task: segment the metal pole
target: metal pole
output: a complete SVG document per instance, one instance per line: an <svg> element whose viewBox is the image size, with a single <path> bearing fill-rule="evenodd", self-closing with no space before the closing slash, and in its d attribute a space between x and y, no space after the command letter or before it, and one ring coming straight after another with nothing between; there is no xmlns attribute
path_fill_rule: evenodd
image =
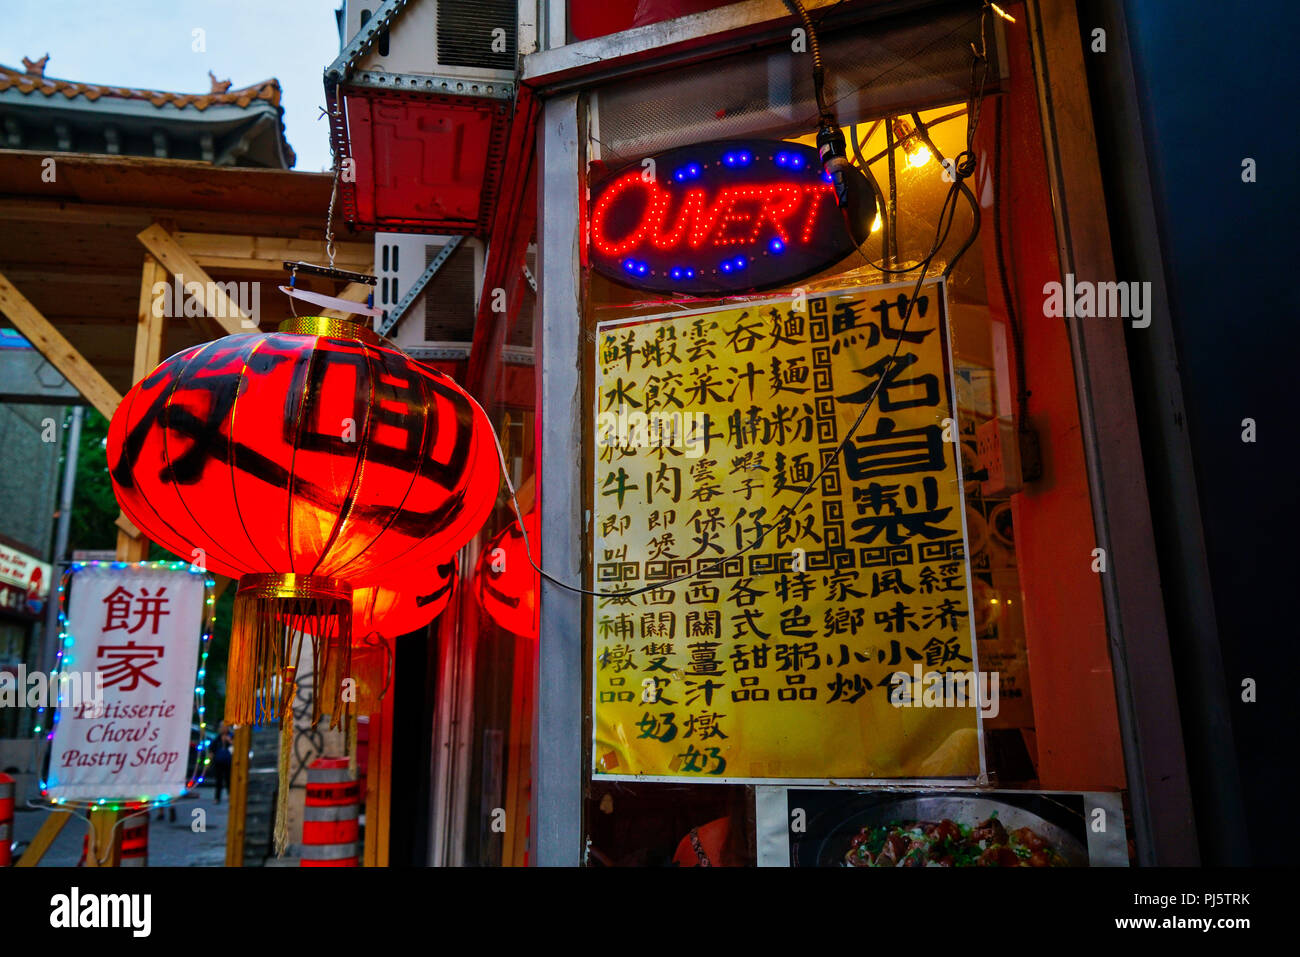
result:
<svg viewBox="0 0 1300 957"><path fill-rule="evenodd" d="M895 143L891 118L885 125L887 152L887 163L889 186L888 209L883 226L889 230L888 237L890 253L890 261L885 264L892 265L898 262L897 209L897 188Z"/></svg>
<svg viewBox="0 0 1300 957"><path fill-rule="evenodd" d="M581 582L583 569L582 444L581 424L586 403L580 388L585 341L580 332L581 303L579 287L579 210L573 197L582 187L584 129L577 94L550 98L544 105L540 126L539 187L540 344L537 371L542 431L537 439L538 483L544 536L539 563L563 581ZM582 825L583 755L589 748L583 732L583 604L577 595L541 581L541 630L538 645L537 691L533 738L532 841L537 865L572 866L582 862Z"/></svg>
<svg viewBox="0 0 1300 957"><path fill-rule="evenodd" d="M47 604L39 656L36 664L38 671L50 671L55 659L55 643L58 632L58 589L61 576L57 563L66 559L70 529L71 512L73 505L80 438L84 414L84 406L78 405L73 407L72 414L66 433L67 438L64 459L64 470L52 562L55 571L50 584L50 593Z"/></svg>

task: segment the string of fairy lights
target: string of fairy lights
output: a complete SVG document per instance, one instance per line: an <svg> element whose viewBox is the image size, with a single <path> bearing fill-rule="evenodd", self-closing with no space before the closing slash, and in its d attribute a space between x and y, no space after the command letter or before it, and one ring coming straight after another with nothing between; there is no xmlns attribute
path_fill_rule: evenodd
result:
<svg viewBox="0 0 1300 957"><path fill-rule="evenodd" d="M97 568L187 571L193 575L204 576L204 609L199 661L194 692L195 712L198 733L194 751L194 769L179 794L144 795L134 800L121 798L88 800L49 796L50 788L56 784L52 768L40 782L40 792L49 807L64 810L78 808L87 810L138 811L165 806L202 783L211 758L205 747L207 727L204 684L210 643L215 623L215 580L204 570L183 561L106 562L96 561L72 561L61 577L57 595L59 605L56 656L51 675L51 687L59 690L48 729L43 726L41 715L46 709L42 707L38 709L34 735L45 737L47 743L53 742L65 703L63 677L75 663L73 652L77 638L71 633L68 616L68 595L75 575L84 570Z"/></svg>

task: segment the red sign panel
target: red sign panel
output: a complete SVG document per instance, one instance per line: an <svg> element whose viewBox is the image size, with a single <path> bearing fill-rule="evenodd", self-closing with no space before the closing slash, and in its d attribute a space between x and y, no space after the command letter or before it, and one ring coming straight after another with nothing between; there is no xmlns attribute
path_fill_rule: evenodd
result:
<svg viewBox="0 0 1300 957"><path fill-rule="evenodd" d="M854 247L814 148L780 140L714 141L664 152L612 175L593 190L590 220L590 263L597 271L623 284L651 290L692 294L735 293L781 286L819 272L852 252Z"/></svg>
<svg viewBox="0 0 1300 957"><path fill-rule="evenodd" d="M484 234L495 198L508 119L506 101L345 88L343 98L349 157L355 161L355 181L342 180L342 197L345 219L354 226L387 230Z"/></svg>
<svg viewBox="0 0 1300 957"><path fill-rule="evenodd" d="M0 543L0 616L6 613L21 617L35 619L40 617L49 594L52 574L52 566L10 546Z"/></svg>

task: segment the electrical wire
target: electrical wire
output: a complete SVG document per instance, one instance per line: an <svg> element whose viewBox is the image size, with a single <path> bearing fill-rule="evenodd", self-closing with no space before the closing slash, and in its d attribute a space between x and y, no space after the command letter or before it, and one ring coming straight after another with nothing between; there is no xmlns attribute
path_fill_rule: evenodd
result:
<svg viewBox="0 0 1300 957"><path fill-rule="evenodd" d="M1001 156L991 165L995 261L1013 343L1017 391L1017 421L1024 429L1028 420L1028 396L1023 345L1023 333L1010 285L1005 262L1001 224L1002 215L1001 196L1002 183ZM995 105L995 141L1001 153L1003 113L1003 104L999 100Z"/></svg>
<svg viewBox="0 0 1300 957"><path fill-rule="evenodd" d="M825 101L824 90L824 65L822 59L818 34L810 16L800 0L784 0L785 6L800 19L809 41L809 49L813 62L813 80L814 94L821 120L833 123L834 117Z"/></svg>
<svg viewBox="0 0 1300 957"><path fill-rule="evenodd" d="M87 846L88 855L93 856L98 866L106 866L111 858L116 831L124 826L128 820L143 815L147 818L149 811L154 807L161 807L161 802L144 805L139 809L128 812L125 808L121 809L117 819L108 831L107 854L101 858L93 838L95 833L93 820L87 815L79 813L76 808L83 805L37 801L29 799L25 802L28 808L58 812L65 812L86 822L89 828ZM93 804L84 805L89 810L96 810Z"/></svg>
<svg viewBox="0 0 1300 957"><path fill-rule="evenodd" d="M864 175L876 198L878 213L881 223L881 247L882 263L889 262L890 241L889 237L892 224L884 215L884 197L880 187L870 169L870 165L864 160L860 144L855 135L850 137L854 155L858 162L858 167ZM877 120L862 142L868 141L882 121Z"/></svg>
<svg viewBox="0 0 1300 957"><path fill-rule="evenodd" d="M827 105L828 109L845 100L855 96L863 90L873 85L882 78L908 64L921 55L969 26L972 18L963 21L941 35L927 41L905 56L897 57L897 61L874 75L861 84L848 90ZM983 17L987 15L990 5L986 2L977 16ZM972 51L977 57L981 55L981 51L975 50L972 43ZM981 47L983 48L983 31L981 27ZM806 118L802 125L807 125L811 120Z"/></svg>

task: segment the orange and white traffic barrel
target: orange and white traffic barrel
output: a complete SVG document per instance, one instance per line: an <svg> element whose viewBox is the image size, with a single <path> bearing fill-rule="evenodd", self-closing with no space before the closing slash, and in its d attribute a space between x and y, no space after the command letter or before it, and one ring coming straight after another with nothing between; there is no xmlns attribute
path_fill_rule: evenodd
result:
<svg viewBox="0 0 1300 957"><path fill-rule="evenodd" d="M302 867L358 867L359 823L359 782L351 776L348 758L322 757L308 766L301 861Z"/></svg>
<svg viewBox="0 0 1300 957"><path fill-rule="evenodd" d="M14 778L0 772L0 867L6 867L12 864L13 821L15 788Z"/></svg>
<svg viewBox="0 0 1300 957"><path fill-rule="evenodd" d="M148 857L148 813L134 815L123 823L120 859L120 867L147 867Z"/></svg>

